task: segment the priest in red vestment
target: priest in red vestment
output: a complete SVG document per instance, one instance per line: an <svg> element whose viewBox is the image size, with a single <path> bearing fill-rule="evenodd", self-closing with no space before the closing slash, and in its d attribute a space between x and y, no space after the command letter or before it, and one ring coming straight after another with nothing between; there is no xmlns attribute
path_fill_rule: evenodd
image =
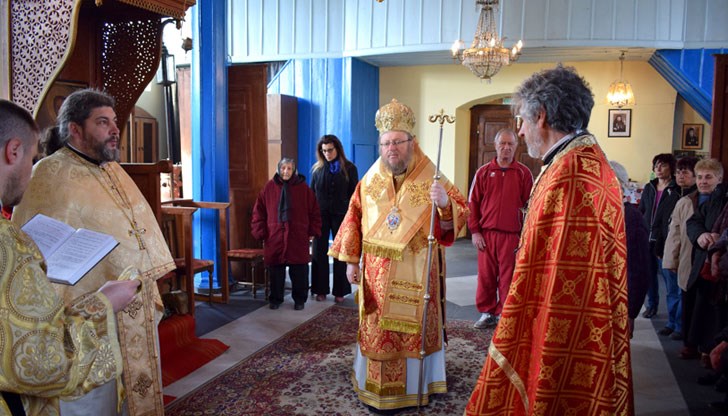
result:
<svg viewBox="0 0 728 416"><path fill-rule="evenodd" d="M356 296L359 306L359 325L352 381L360 400L375 411L395 409L417 405L419 384L421 339L425 336L423 373L422 404L429 404L430 394L447 392L444 355L444 311L445 263L444 246L451 245L468 217L466 201L457 189L445 178L433 183L436 167L420 149L413 135L415 120L412 109L394 100L378 110L375 119L379 133L380 157L360 181L351 199L348 210L328 255L347 262L347 279L359 286ZM428 238L433 201L437 205L431 271L427 264ZM425 308L425 294L428 278L430 298ZM427 326L422 328L423 316L427 313Z"/></svg>
<svg viewBox="0 0 728 416"><path fill-rule="evenodd" d="M532 192L520 241L512 284L482 371L465 411L465 415L630 415L634 414L628 328L625 225L620 185L596 139L586 130L594 102L589 86L573 69L560 66L534 74L519 87L513 98L519 136L525 139L530 156L543 158L544 165Z"/></svg>

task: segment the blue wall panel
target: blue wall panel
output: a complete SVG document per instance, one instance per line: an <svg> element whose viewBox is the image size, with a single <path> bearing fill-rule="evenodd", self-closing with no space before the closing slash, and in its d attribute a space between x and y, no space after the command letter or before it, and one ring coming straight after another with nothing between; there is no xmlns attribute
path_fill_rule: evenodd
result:
<svg viewBox="0 0 728 416"><path fill-rule="evenodd" d="M295 60L285 66L277 78L272 81L268 88L268 93L289 95L298 97L298 155L294 156L298 163L298 171L310 179L310 168L316 160L315 146L319 138L325 134L333 134L341 139L347 157L355 163L362 175L377 157L376 147L377 133L374 127L374 115L378 107L379 95L379 72L378 68L353 58L324 59ZM354 152L355 143L358 149L368 149Z"/></svg>

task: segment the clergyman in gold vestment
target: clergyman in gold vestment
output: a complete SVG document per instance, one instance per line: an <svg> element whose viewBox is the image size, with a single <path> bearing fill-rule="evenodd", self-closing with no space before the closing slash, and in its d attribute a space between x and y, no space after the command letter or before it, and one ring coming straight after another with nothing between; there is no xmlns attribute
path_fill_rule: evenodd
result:
<svg viewBox="0 0 728 416"><path fill-rule="evenodd" d="M354 388L363 403L376 409L385 410L417 405L421 340L425 337L423 404L427 404L432 393L446 393L444 333L445 259L444 247L452 244L468 216L467 204L460 192L445 177L439 183L432 180L436 173L435 166L419 148L413 135L415 120L412 109L394 100L377 111L376 124L379 131L380 157L357 185L344 220L328 254L347 263L347 278L358 285L359 321L358 340L352 377ZM427 275L428 236L433 202L437 204L431 274ZM430 299L427 308L427 328L422 328L425 289L429 278Z"/></svg>
<svg viewBox="0 0 728 416"><path fill-rule="evenodd" d="M22 225L38 212L57 219L72 226L111 234L120 244L74 286L53 285L66 302L82 293L97 289L109 280L117 280L127 267L134 266L141 272L142 296L117 315L119 337L124 363L123 370L124 390L111 383L93 391L81 399L61 403L63 414L115 414L117 392L126 394L124 404L131 416L163 414L162 388L157 333L157 324L161 318L162 306L155 280L174 268L174 263L155 217L140 191L118 163L119 130L116 124L113 98L104 93L91 89L78 91L68 96L59 110L58 125L46 135L46 147L59 149L36 164L25 198L13 214L13 221Z"/></svg>
<svg viewBox="0 0 728 416"><path fill-rule="evenodd" d="M115 311L119 311L133 299L139 283L135 281L122 281L108 282L97 293L87 293L65 305L52 288L46 274L46 263L37 245L16 225L4 218L0 218L0 337L3 341L0 347L0 414L59 415L59 396L76 396L115 379L121 375L122 360L116 334ZM38 129L31 115L24 109L6 100L0 101L0 206L12 207L18 204L27 188L38 146Z"/></svg>
<svg viewBox="0 0 728 416"><path fill-rule="evenodd" d="M572 69L560 66L531 75L517 90L513 97L515 113L522 123L517 134L526 141L530 157L543 159L544 164L532 191L517 254L513 279L481 373L465 411L465 415L535 415L544 416L579 415L610 415L629 416L634 413L628 328L625 226L621 187L596 139L586 130L594 102L588 83Z"/></svg>

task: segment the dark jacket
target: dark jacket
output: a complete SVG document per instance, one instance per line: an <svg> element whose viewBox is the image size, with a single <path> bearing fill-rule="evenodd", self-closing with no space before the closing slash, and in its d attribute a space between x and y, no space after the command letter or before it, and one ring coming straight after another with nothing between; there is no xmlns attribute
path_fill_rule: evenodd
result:
<svg viewBox="0 0 728 416"><path fill-rule="evenodd" d="M698 239L703 233L712 231L713 227L721 213L726 201L725 189L720 183L710 196L708 201L699 206L691 217L687 220L686 227L687 234L693 246L692 267L690 276L687 285L688 290L692 286L699 277L700 271L707 258L708 252L698 245Z"/></svg>
<svg viewBox="0 0 728 416"><path fill-rule="evenodd" d="M650 282L650 276L652 276L657 272L652 268L653 263L650 259L650 255L648 237L648 231L641 214L636 206L629 203L625 203L625 225L627 249L627 269L628 291L628 316L633 319L637 317L643 304Z"/></svg>
<svg viewBox="0 0 728 416"><path fill-rule="evenodd" d="M356 188L358 181L358 172L356 167L353 163L347 162L346 167L348 179L341 170L336 174L332 174L329 169L329 162L324 160L324 165L319 169L312 172L311 183L311 187L315 195L321 211L321 215L337 215L344 216L347 211L350 199Z"/></svg>
<svg viewBox="0 0 728 416"><path fill-rule="evenodd" d="M639 205L639 209L648 228L649 232L649 240L653 247L655 256L662 258L664 250L665 241L667 237L669 229L669 221L673 210L678 200L682 197L690 193L695 188L689 188L683 191L673 179L664 190L661 198L656 209L653 214L653 209L657 193L656 187L659 179L655 179L647 183L642 194Z"/></svg>
<svg viewBox="0 0 728 416"><path fill-rule="evenodd" d="M256 239L264 241L264 257L266 265L294 264L305 264L309 262L309 238L314 236L318 237L321 232L321 220L319 208L313 193L306 183L304 175L296 175L289 180L288 191L290 198L289 222L279 222L278 210L283 182L278 173L268 182L260 193L253 208L251 224L252 234Z"/></svg>

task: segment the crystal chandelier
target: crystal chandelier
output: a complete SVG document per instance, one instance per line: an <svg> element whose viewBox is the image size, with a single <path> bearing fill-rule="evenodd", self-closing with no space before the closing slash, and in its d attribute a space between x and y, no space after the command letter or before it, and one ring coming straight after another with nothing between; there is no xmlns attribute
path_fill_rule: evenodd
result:
<svg viewBox="0 0 728 416"><path fill-rule="evenodd" d="M521 40L510 50L503 47L503 39L499 37L495 19L499 0L476 0L476 5L481 7L474 40L469 48L464 49L464 42L460 40L454 42L452 48L453 59L465 66L475 75L481 79L490 82L491 78L498 73L503 66L507 66L519 58L523 44Z"/></svg>
<svg viewBox="0 0 728 416"><path fill-rule="evenodd" d="M614 81L610 86L607 96L607 100L611 106L615 106L621 108L626 105L634 105L635 101L631 85L628 81L623 80L623 64L625 57L625 51L622 51L620 58L620 77L618 81Z"/></svg>

